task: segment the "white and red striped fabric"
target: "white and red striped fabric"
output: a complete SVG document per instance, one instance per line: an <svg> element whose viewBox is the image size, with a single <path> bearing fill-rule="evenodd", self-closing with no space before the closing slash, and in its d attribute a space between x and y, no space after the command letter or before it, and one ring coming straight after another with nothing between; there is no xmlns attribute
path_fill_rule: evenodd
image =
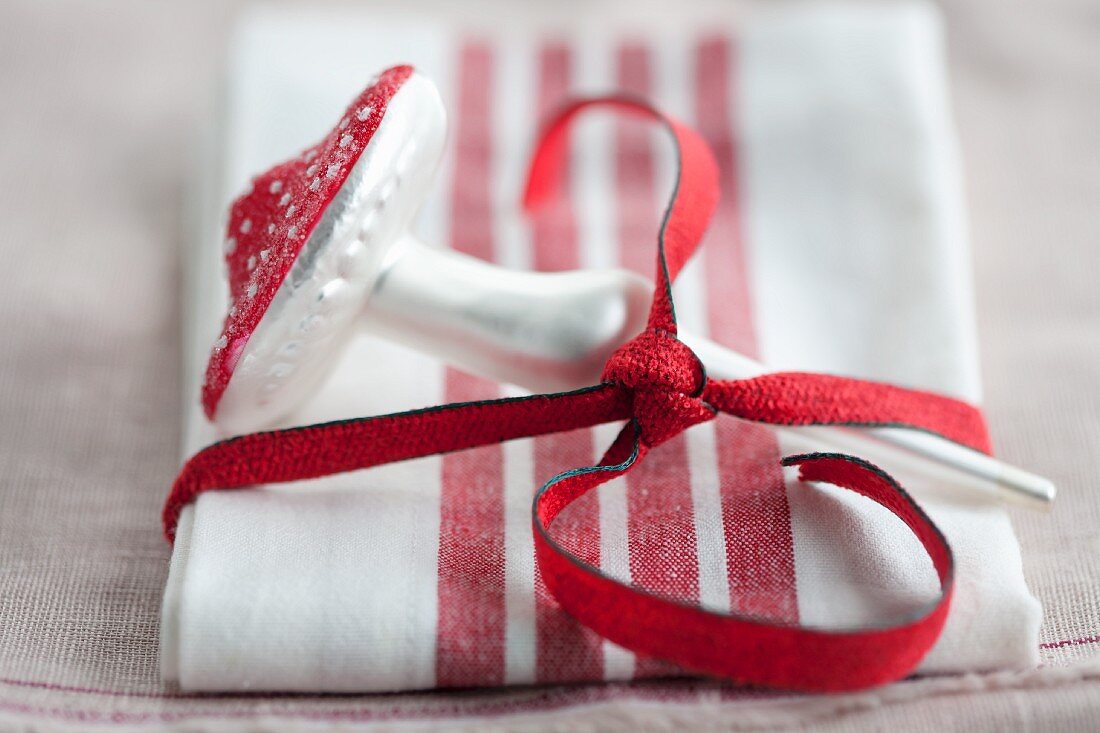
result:
<svg viewBox="0 0 1100 733"><path fill-rule="evenodd" d="M641 94L701 129L720 161L723 197L701 256L685 270L678 283L678 312L683 326L780 367L829 370L939 390L975 401L979 397L965 239L934 24L922 10L900 12L819 10L790 14L732 33L457 36L438 29L267 15L253 16L237 37L222 138L226 153L195 256L186 357L193 387L224 303L217 229L219 212L249 176L312 142L372 73L392 63L410 61L438 83L451 113L451 151L419 227L424 239L509 266L547 270L623 265L649 276L671 159L646 127L611 117L583 122L575 136L568 197L528 222L517 207L528 148L541 119L569 94L623 89ZM536 486L562 470L594 463L618 428L603 426L259 491L207 492L181 517L163 609L162 670L187 690L367 691L638 678L677 674L674 668L606 643L558 609L536 574L529 507ZM920 604L937 587L931 565L894 519L833 491L788 493L778 458L792 451L768 429L721 417L663 444L632 474L585 497L554 525L562 540L617 577L711 607L810 624L871 623ZM899 471L955 546L959 576L953 616L923 670L945 672L1027 665L1035 659L1039 608L1022 581L1018 547L1003 509L962 494L943 493ZM492 397L514 391L365 336L354 343L328 385L292 422L309 422ZM195 397L188 392L186 454L213 440Z"/></svg>

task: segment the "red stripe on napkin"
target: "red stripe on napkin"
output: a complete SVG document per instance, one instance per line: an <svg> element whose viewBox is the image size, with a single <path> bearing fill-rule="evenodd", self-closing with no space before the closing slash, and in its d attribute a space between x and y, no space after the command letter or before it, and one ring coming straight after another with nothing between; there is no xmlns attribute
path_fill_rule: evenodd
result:
<svg viewBox="0 0 1100 733"><path fill-rule="evenodd" d="M535 583L537 643L536 680L543 683L600 679L603 675L602 639L563 611L550 594L536 569ZM543 271L568 270L580 268L575 210L569 192L570 172L567 170L561 197L532 220L532 253L535 270ZM534 439L535 486L543 484L560 472L562 465L584 466L592 462L595 449L591 429L541 436ZM570 94L574 60L569 46L559 43L548 43L539 49L536 109L536 123L549 118ZM555 529L556 536L592 564L599 565L599 508L594 496L590 500L578 503Z"/></svg>
<svg viewBox="0 0 1100 733"><path fill-rule="evenodd" d="M658 447L658 459L640 465L626 477L630 573L634 584L687 601L697 601L699 594L697 544L686 436L681 434ZM653 276L654 252L650 243L659 228L659 206L653 145L652 127L641 120L623 118L616 121L616 198L619 214L618 228L621 265L648 278ZM651 49L646 45L627 42L617 50L617 86L620 90L646 98L653 98L655 93L653 78ZM635 677L661 676L676 673L673 666L653 658L638 658L635 667Z"/></svg>
<svg viewBox="0 0 1100 733"><path fill-rule="evenodd" d="M504 654L506 619L504 575L504 501L503 452L500 445L491 445L468 451L443 456L440 513L436 682L438 686L496 685L504 683ZM454 131L456 155L452 185L451 247L486 260L493 260L493 217L491 193L493 52L487 45L472 43L461 47L458 60ZM444 403L499 398L498 384L447 367L445 375Z"/></svg>
<svg viewBox="0 0 1100 733"><path fill-rule="evenodd" d="M714 421L721 487L722 515L725 534L731 610L769 618L796 621L798 617L790 511L780 462L780 451L772 430L724 416ZM701 40L695 51L695 115L698 129L713 150L719 167L721 196L701 252L704 259L710 338L751 357L760 357L752 313L752 290L740 217L737 145L732 111L735 57L727 36Z"/></svg>

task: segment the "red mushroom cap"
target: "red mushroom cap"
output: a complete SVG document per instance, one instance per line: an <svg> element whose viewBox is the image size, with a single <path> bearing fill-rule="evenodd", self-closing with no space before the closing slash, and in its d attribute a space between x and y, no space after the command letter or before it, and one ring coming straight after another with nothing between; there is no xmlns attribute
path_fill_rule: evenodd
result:
<svg viewBox="0 0 1100 733"><path fill-rule="evenodd" d="M202 391L202 403L206 416L211 420L247 343L291 269L302 248L378 128L389 102L413 72L412 66L402 65L386 70L350 104L337 126L321 141L297 157L276 166L252 180L252 188L232 203L224 248L228 271L230 304L221 333L210 354Z"/></svg>

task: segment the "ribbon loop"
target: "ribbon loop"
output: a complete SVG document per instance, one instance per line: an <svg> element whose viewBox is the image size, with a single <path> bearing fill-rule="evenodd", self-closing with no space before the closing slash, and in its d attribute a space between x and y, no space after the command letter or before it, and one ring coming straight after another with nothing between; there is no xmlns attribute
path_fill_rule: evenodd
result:
<svg viewBox="0 0 1100 733"><path fill-rule="evenodd" d="M615 351L606 364L603 374L603 381L620 385L632 391L633 399L633 415L639 427L641 440L649 447L657 445L693 425L713 418L716 412L701 399L706 380L705 369L696 354L672 334L658 329L648 329Z"/></svg>

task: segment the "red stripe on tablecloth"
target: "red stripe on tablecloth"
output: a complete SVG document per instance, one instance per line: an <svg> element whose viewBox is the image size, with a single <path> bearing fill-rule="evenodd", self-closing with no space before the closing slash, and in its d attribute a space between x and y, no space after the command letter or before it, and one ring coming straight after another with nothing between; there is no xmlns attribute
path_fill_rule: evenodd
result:
<svg viewBox="0 0 1100 733"><path fill-rule="evenodd" d="M1042 649L1058 649L1070 646L1079 646L1100 643L1100 636L1089 636L1086 637L1042 643L1038 646Z"/></svg>
<svg viewBox="0 0 1100 733"><path fill-rule="evenodd" d="M503 452L499 444L443 456L440 517L436 676L438 686L494 685L503 683L505 633ZM454 127L456 155L452 185L451 247L483 259L493 259L491 179L492 143L492 51L487 45L473 43L462 46L458 57L456 108ZM500 395L497 384L448 368L445 373L444 402L495 398Z"/></svg>
<svg viewBox="0 0 1100 733"><path fill-rule="evenodd" d="M681 434L658 447L626 477L628 547L631 577L634 584L688 601L697 601L699 593L698 560L686 436ZM659 195L656 189L656 170L650 127L639 121L624 119L616 123L615 153L616 199L618 206L618 245L622 265L652 279L655 265L654 243L659 227ZM617 86L622 90L646 97L654 95L650 48L636 43L623 43L617 51ZM635 677L666 675L674 671L670 664L639 657L635 665Z"/></svg>
<svg viewBox="0 0 1100 733"><path fill-rule="evenodd" d="M602 640L563 611L552 598L536 572L537 681L544 683L601 679L603 672ZM574 269L580 266L576 220L569 189L567 173L562 195L532 222L532 248L535 269L544 271ZM536 485L540 485L563 470L590 465L593 458L593 437L590 429L540 437L534 439L534 460ZM549 43L539 48L536 111L538 122L546 119L570 92L573 61L570 47L559 43ZM591 564L599 565L599 523L598 504L593 495L592 500L582 500L555 524L555 536Z"/></svg>
<svg viewBox="0 0 1100 733"><path fill-rule="evenodd" d="M794 621L798 617L790 512L775 437L770 430L722 416L715 421L731 608L745 613ZM750 357L760 356L752 315L752 295L739 214L738 157L731 112L734 56L731 41L725 37L702 39L695 51L695 90L696 122L714 151L720 167L721 198L702 249L704 258L710 337Z"/></svg>

